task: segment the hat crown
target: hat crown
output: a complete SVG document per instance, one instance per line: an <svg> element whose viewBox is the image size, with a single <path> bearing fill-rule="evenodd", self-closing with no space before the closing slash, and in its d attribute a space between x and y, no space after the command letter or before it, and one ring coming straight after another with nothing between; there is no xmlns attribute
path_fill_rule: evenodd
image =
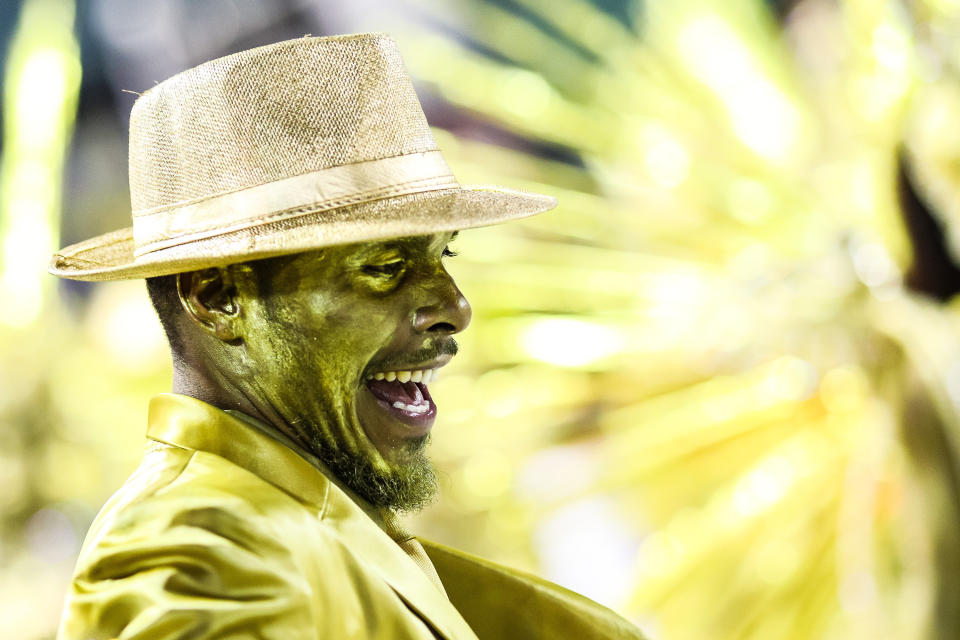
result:
<svg viewBox="0 0 960 640"><path fill-rule="evenodd" d="M133 226L64 247L51 258L50 273L83 281L151 277L344 244L431 233L487 225L544 211L556 205L553 198L496 187L464 186L458 182L437 147L395 43L383 33L289 40L230 55L184 71L148 90L135 102L130 121L130 174Z"/></svg>
<svg viewBox="0 0 960 640"><path fill-rule="evenodd" d="M150 89L135 102L130 123L130 187L133 212L174 207L331 167L434 150L436 146L395 42L383 33L321 38L306 37L265 46L217 59L181 73Z"/></svg>

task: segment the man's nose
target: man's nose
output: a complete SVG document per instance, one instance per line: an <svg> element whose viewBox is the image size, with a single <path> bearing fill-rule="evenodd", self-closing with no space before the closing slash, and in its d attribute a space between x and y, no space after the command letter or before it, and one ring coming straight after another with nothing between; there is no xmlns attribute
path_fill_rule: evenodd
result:
<svg viewBox="0 0 960 640"><path fill-rule="evenodd" d="M416 332L423 333L428 332L448 335L458 333L467 327L472 317L472 311L470 304L449 275L444 274L429 287L431 301L418 308L414 315L413 325Z"/></svg>

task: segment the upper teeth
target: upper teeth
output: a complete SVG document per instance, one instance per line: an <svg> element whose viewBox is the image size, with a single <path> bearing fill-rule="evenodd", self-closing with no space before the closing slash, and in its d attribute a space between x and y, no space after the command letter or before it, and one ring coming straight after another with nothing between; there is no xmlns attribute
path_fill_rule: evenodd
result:
<svg viewBox="0 0 960 640"><path fill-rule="evenodd" d="M385 380L390 381L397 380L401 382L406 382L411 381L416 382L429 383L437 379L438 375L438 369L426 369L424 370L412 370L396 371L380 372L368 375L366 379Z"/></svg>

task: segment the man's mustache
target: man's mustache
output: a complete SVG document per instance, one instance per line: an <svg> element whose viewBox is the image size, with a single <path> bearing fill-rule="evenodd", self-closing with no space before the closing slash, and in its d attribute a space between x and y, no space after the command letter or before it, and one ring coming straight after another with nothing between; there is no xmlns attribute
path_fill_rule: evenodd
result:
<svg viewBox="0 0 960 640"><path fill-rule="evenodd" d="M393 367L403 367L418 363L428 362L436 359L444 355L455 356L459 348L455 339L451 337L447 337L437 341L428 347L425 347L412 353L393 358L379 365L383 370L387 370Z"/></svg>

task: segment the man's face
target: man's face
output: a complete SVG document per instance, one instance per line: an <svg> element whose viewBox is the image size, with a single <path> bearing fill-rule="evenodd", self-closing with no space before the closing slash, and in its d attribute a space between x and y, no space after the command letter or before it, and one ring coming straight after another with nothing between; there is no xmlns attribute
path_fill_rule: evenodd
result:
<svg viewBox="0 0 960 640"><path fill-rule="evenodd" d="M453 335L466 327L471 317L471 308L441 263L453 234L444 233L335 247L270 260L265 270L252 263L236 266L237 296L242 311L244 356L252 385L266 406L261 411L329 465L342 481L374 504L404 509L420 508L435 492L435 478L423 451L437 412L428 388L430 378L457 352Z"/></svg>

